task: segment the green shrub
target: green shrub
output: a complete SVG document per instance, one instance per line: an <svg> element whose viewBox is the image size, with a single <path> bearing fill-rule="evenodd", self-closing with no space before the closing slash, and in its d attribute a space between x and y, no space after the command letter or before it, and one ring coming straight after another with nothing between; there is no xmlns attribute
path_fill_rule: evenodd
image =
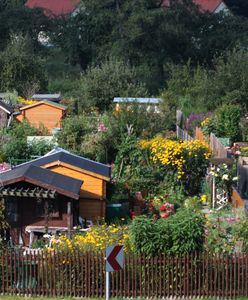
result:
<svg viewBox="0 0 248 300"><path fill-rule="evenodd" d="M234 236L235 236L236 240L239 240L243 242L243 251L244 253L248 253L248 219L246 218L247 219L243 220L236 225Z"/></svg>
<svg viewBox="0 0 248 300"><path fill-rule="evenodd" d="M211 118L208 126L215 135L219 137L229 137L232 142L237 141L241 139L241 129L240 125L241 115L241 107L237 105L227 105L225 104L216 109L212 118Z"/></svg>
<svg viewBox="0 0 248 300"><path fill-rule="evenodd" d="M199 251L203 249L204 235L204 219L202 215L198 213L195 213L191 210L181 209L175 214L168 218L169 226L171 232L172 244L170 251L171 254L175 254L188 253L195 251Z"/></svg>
<svg viewBox="0 0 248 300"><path fill-rule="evenodd" d="M164 253L168 252L171 247L171 238L170 229L167 222L163 220L154 221L153 219L143 216L139 216L141 217L136 217L130 225L129 230L129 235L133 251L139 253L143 253L153 256L160 253Z"/></svg>
<svg viewBox="0 0 248 300"><path fill-rule="evenodd" d="M143 216L135 218L129 228L129 233L130 239L134 252L142 253L153 256L160 253L175 254L189 253L195 251L202 251L204 239L204 219L202 215L198 213L194 213L192 210L181 209L175 214L165 219L160 219L155 221L151 218Z"/></svg>

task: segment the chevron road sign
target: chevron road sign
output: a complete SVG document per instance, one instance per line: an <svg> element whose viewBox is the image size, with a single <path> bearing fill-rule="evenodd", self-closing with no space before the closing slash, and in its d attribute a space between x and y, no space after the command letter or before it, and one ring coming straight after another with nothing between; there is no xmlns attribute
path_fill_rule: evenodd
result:
<svg viewBox="0 0 248 300"><path fill-rule="evenodd" d="M109 300L110 294L110 275L109 277L110 272L112 272L117 271L122 269L124 264L124 255L123 246L119 245L114 245L116 246L111 246L107 247L106 252L106 300Z"/></svg>
<svg viewBox="0 0 248 300"><path fill-rule="evenodd" d="M124 255L123 246L117 245L115 246L113 246L107 247L106 252L106 272L111 272L120 270L123 268L124 260Z"/></svg>

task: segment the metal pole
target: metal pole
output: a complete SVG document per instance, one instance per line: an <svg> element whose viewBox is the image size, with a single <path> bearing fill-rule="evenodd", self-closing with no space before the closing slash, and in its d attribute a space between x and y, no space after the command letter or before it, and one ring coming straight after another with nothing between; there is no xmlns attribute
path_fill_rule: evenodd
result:
<svg viewBox="0 0 248 300"><path fill-rule="evenodd" d="M106 300L109 300L110 292L110 281L109 272L106 272Z"/></svg>
<svg viewBox="0 0 248 300"><path fill-rule="evenodd" d="M213 191L212 190L213 194L213 197L212 202L213 200L212 207L213 208L215 208L216 192L216 187L215 180L215 176L213 176L213 181L212 185Z"/></svg>

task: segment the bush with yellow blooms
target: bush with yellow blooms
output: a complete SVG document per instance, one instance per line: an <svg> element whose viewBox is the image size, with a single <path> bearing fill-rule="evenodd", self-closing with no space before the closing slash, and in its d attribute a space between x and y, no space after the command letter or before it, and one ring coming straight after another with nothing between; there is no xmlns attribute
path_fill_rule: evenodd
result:
<svg viewBox="0 0 248 300"><path fill-rule="evenodd" d="M48 251L54 251L52 250L61 251L73 251L77 250L82 251L101 251L105 250L107 246L116 245L116 244L123 245L126 252L130 250L130 247L128 231L128 227L114 224L109 225L105 224L101 225L95 225L89 228L89 230L85 232L75 234L71 239L65 236L56 236L52 237Z"/></svg>
<svg viewBox="0 0 248 300"><path fill-rule="evenodd" d="M209 164L209 159L211 156L211 152L207 144L203 142L198 140L188 141L176 140L172 140L161 137L156 137L150 140L141 140L139 144L142 149L148 149L152 163L160 167L165 168L176 173L178 182L183 184L186 192L193 195L198 193L200 188L202 178L203 178L206 173L206 170Z"/></svg>
<svg viewBox="0 0 248 300"><path fill-rule="evenodd" d="M36 103L38 102L32 99L26 99L20 96L19 95L17 99L20 104L25 105L31 105Z"/></svg>

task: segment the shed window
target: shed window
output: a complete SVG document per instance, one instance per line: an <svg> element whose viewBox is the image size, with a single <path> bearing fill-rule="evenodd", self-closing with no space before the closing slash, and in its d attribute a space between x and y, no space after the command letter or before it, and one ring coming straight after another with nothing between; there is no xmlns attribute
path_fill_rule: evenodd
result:
<svg viewBox="0 0 248 300"><path fill-rule="evenodd" d="M58 199L46 200L42 199L42 200L37 201L36 210L36 217L45 217L45 204L47 200L48 202L48 213L49 217L56 218L58 218L60 214L59 203Z"/></svg>
<svg viewBox="0 0 248 300"><path fill-rule="evenodd" d="M6 216L8 221L12 223L17 222L18 220L18 205L16 197L8 197L5 202L6 212Z"/></svg>

